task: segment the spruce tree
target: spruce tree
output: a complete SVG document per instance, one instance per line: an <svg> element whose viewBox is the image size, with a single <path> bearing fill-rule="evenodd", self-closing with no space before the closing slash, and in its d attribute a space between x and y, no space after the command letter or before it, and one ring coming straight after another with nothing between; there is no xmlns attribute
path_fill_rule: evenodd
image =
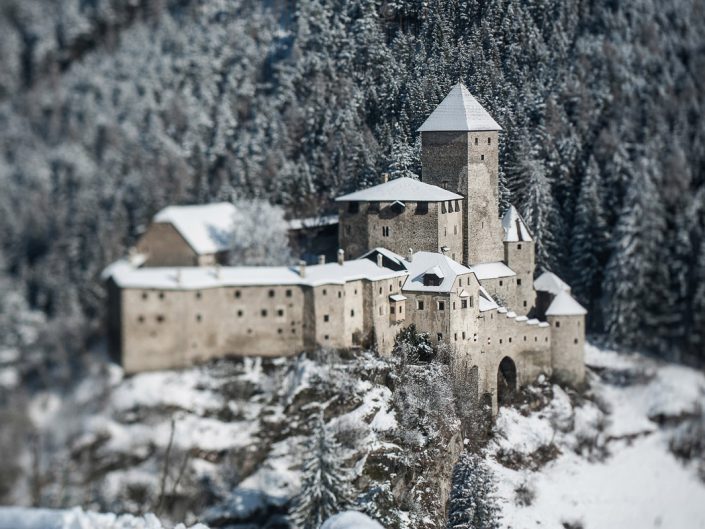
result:
<svg viewBox="0 0 705 529"><path fill-rule="evenodd" d="M290 517L296 529L318 529L325 520L348 507L351 503L352 491L350 483L351 472L345 468L343 450L332 432L325 424L322 410L315 415L313 430L305 447L300 493L293 499L293 510Z"/></svg>
<svg viewBox="0 0 705 529"><path fill-rule="evenodd" d="M500 510L496 498L496 486L494 482L492 472L480 456L465 452L461 456L453 471L451 495L449 505L447 529L496 529L500 527Z"/></svg>

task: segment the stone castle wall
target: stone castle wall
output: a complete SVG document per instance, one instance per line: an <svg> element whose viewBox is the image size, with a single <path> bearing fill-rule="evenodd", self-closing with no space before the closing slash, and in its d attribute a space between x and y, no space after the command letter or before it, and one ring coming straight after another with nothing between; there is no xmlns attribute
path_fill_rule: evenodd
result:
<svg viewBox="0 0 705 529"><path fill-rule="evenodd" d="M136 245L137 252L147 256L144 266L195 266L199 265L198 255L170 223L152 223L147 230L140 238Z"/></svg>
<svg viewBox="0 0 705 529"><path fill-rule="evenodd" d="M463 253L462 242L463 225L462 200L441 202L425 202L422 206L414 202L406 202L404 209L388 202L356 203L345 203L339 207L340 230L339 234L340 246L350 258L358 257L373 248L382 247L405 256L410 248L416 251L429 251L438 252L443 245L448 247L447 255L459 261ZM353 211L350 210L350 204L353 204Z"/></svg>
<svg viewBox="0 0 705 529"><path fill-rule="evenodd" d="M573 385L580 385L584 382L585 374L584 352L585 342L585 318L582 314L573 316L548 316L547 320L551 327L552 333L551 362L555 378L561 382Z"/></svg>
<svg viewBox="0 0 705 529"><path fill-rule="evenodd" d="M515 302L512 308L519 314L526 315L536 303L536 294L533 285L533 278L535 267L535 243L532 241L522 241L520 242L505 242L504 245L505 250L504 261L516 274L515 297Z"/></svg>

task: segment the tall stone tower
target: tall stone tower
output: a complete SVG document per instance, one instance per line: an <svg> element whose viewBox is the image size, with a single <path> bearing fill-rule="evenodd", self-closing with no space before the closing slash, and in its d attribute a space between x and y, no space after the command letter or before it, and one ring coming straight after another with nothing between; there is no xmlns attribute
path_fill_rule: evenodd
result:
<svg viewBox="0 0 705 529"><path fill-rule="evenodd" d="M422 180L427 183L439 186L462 195L467 199L463 201L464 214L463 239L464 264L469 265L487 262L501 261L504 257L503 234L498 212L498 143L500 127L462 84L458 82L418 130L421 134L422 146L421 152Z"/></svg>

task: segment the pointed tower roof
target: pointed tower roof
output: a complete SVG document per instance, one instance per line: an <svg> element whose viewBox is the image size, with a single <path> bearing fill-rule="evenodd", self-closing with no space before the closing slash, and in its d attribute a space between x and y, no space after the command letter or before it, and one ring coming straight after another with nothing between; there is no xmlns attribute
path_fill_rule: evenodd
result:
<svg viewBox="0 0 705 529"><path fill-rule="evenodd" d="M502 218L502 224L504 231L504 242L513 242L532 241L531 235L525 223L515 207L511 205Z"/></svg>
<svg viewBox="0 0 705 529"><path fill-rule="evenodd" d="M546 316L574 316L587 314L587 310L581 305L566 291L562 291L556 295L546 312Z"/></svg>
<svg viewBox="0 0 705 529"><path fill-rule="evenodd" d="M498 131L502 129L490 115L470 93L462 83L457 83L421 126L417 132L436 131Z"/></svg>

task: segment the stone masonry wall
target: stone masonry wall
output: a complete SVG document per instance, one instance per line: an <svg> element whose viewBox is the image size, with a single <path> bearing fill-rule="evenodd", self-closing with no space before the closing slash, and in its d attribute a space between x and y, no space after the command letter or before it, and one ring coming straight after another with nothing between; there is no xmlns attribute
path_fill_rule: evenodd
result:
<svg viewBox="0 0 705 529"><path fill-rule="evenodd" d="M136 248L139 253L148 256L144 266L199 266L198 256L186 241L170 223L152 223L136 244Z"/></svg>
<svg viewBox="0 0 705 529"><path fill-rule="evenodd" d="M578 386L584 382L585 374L584 354L585 340L585 318L582 314L573 316L549 316L547 319L551 327L552 335L551 360L553 368L553 376L560 382Z"/></svg>
<svg viewBox="0 0 705 529"><path fill-rule="evenodd" d="M535 243L532 241L523 241L519 242L504 242L505 256L505 262L517 275L515 280L516 284L515 304L512 307L514 311L521 315L525 315L529 312L536 302L536 294L533 285L533 278L535 267Z"/></svg>

